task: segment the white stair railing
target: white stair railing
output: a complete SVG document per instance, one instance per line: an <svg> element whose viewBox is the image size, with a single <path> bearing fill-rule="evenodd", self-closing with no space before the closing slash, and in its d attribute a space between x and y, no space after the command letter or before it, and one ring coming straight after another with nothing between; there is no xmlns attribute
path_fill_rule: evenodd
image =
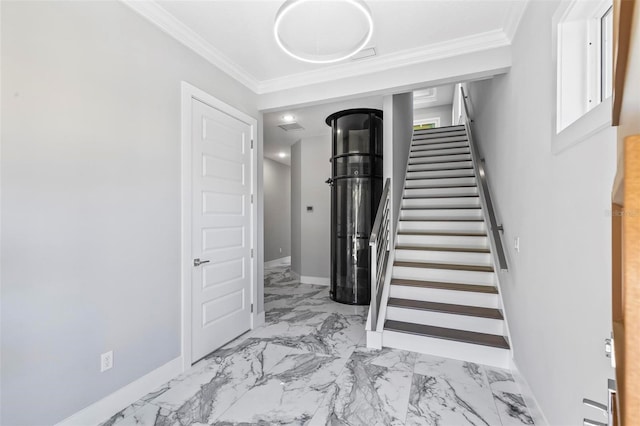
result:
<svg viewBox="0 0 640 426"><path fill-rule="evenodd" d="M375 220L371 234L369 243L370 247L371 287L370 318L369 327L366 331L378 331L378 320L384 282L386 274L390 247L390 181L387 177L384 187L381 199L376 213Z"/></svg>

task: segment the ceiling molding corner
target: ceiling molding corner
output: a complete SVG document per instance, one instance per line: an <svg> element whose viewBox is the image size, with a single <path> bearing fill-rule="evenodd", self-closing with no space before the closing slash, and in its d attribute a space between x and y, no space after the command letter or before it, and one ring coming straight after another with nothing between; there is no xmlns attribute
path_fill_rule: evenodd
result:
<svg viewBox="0 0 640 426"><path fill-rule="evenodd" d="M159 5L154 1L121 0L121 2L154 24L169 35L239 82L251 90L257 93L259 86L258 80L229 59L215 48L203 38Z"/></svg>
<svg viewBox="0 0 640 426"><path fill-rule="evenodd" d="M510 41L503 30L499 29L487 32L459 38L377 57L373 59L342 64L307 72L290 75L274 79L259 81L257 94L264 94L318 84L351 77L355 77L432 61L510 45Z"/></svg>
<svg viewBox="0 0 640 426"><path fill-rule="evenodd" d="M508 12L503 25L503 29L506 36L510 44L514 38L521 20L525 12L530 0L520 0L513 2L511 7Z"/></svg>

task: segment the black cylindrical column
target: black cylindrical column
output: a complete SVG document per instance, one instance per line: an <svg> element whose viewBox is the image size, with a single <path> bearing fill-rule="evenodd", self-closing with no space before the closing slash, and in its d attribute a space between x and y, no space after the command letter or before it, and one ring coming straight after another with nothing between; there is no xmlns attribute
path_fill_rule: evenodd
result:
<svg viewBox="0 0 640 426"><path fill-rule="evenodd" d="M326 118L326 123L332 127L332 176L330 181L332 186L331 284L330 295L334 301L349 304L365 305L370 303L370 260L369 239L383 187L382 126L382 111L374 109L351 109L334 113Z"/></svg>

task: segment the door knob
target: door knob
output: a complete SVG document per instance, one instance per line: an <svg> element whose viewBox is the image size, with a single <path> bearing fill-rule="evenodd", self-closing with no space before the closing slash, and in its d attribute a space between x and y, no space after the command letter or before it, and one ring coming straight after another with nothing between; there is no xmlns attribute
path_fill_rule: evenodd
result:
<svg viewBox="0 0 640 426"><path fill-rule="evenodd" d="M202 261L198 258L195 258L193 262L194 266L200 266L202 264L208 263L211 261L207 260Z"/></svg>

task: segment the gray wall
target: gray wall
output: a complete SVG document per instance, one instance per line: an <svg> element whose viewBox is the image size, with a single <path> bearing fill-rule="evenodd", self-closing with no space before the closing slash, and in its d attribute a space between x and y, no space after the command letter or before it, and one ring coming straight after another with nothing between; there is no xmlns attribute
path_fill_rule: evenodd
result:
<svg viewBox="0 0 640 426"><path fill-rule="evenodd" d="M325 182L331 175L330 163L331 151L331 140L329 135L306 138L292 146L292 202L292 270L302 276L320 278L328 280L330 275L330 249L331 205L330 188ZM312 212L307 211L308 206L314 207ZM297 215L299 219L293 219Z"/></svg>
<svg viewBox="0 0 640 426"><path fill-rule="evenodd" d="M391 192L392 222L391 231L394 236L401 204L409 153L413 131L413 92L385 97L383 109L384 115L384 174L385 179L391 177Z"/></svg>
<svg viewBox="0 0 640 426"><path fill-rule="evenodd" d="M301 201L302 179L302 155L302 142L300 141L291 146L291 233L291 268L294 273L301 275L302 265L302 231L301 227L302 219Z"/></svg>
<svg viewBox="0 0 640 426"><path fill-rule="evenodd" d="M265 158L264 163L264 238L264 258L265 262L289 256L291 255L291 167L273 160Z"/></svg>
<svg viewBox="0 0 640 426"><path fill-rule="evenodd" d="M53 424L161 366L180 355L181 312L180 271L180 81L185 80L259 119L255 95L119 2L2 2L1 24L2 54L1 248L2 398L2 425ZM114 369L99 373L99 354L114 349Z"/></svg>
<svg viewBox="0 0 640 426"><path fill-rule="evenodd" d="M331 154L331 136L319 136L302 139L301 163L303 171L301 177L302 181L301 190L301 218L302 256L301 275L313 277L329 278L330 274L331 193L329 185L324 182L331 176L330 160ZM313 212L307 211L307 206L313 206Z"/></svg>
<svg viewBox="0 0 640 426"><path fill-rule="evenodd" d="M530 2L514 41L512 71L493 80L470 84L470 97L474 108L477 137L484 155L498 215L505 227L504 237L510 270L500 275L506 314L509 323L516 364L533 390L550 424L555 425L581 424L583 417L595 417L594 412L584 408L581 402L583 397L605 402L607 378L614 374L603 352L603 342L610 334L610 269L610 197L615 166L615 129L608 128L562 152L554 153L552 116L555 112L555 64L551 55L551 19L559 2ZM514 237L520 237L520 253L513 251Z"/></svg>
<svg viewBox="0 0 640 426"><path fill-rule="evenodd" d="M451 126L452 116L452 105L446 105L428 108L423 108L415 109L413 113L414 117L414 120L419 120L436 117L440 118L440 127Z"/></svg>

